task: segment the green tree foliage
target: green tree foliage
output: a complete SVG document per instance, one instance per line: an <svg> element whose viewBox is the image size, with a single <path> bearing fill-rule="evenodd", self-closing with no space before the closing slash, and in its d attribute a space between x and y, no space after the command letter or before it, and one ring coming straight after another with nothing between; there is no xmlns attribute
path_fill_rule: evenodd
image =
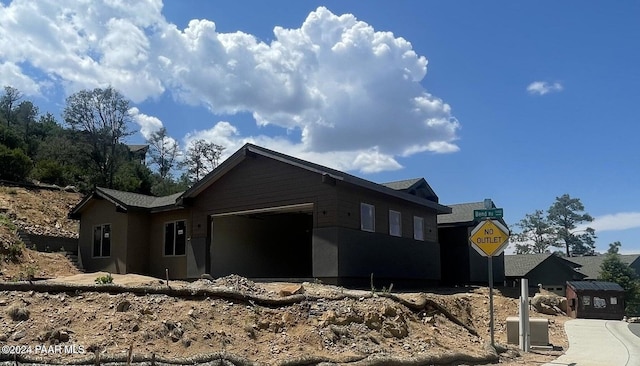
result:
<svg viewBox="0 0 640 366"><path fill-rule="evenodd" d="M134 133L128 129L131 122L131 116L129 112L129 101L113 88L83 90L68 97L63 114L65 122L70 125L72 129L84 132L84 140L91 146L92 180L94 184L114 188L114 176L123 155L118 153L119 146L125 137Z"/></svg>
<svg viewBox="0 0 640 366"><path fill-rule="evenodd" d="M211 171L218 166L224 147L211 142L206 142L203 138L192 142L188 149L184 161L180 163L182 167L186 167L187 169L188 178L192 184L198 181Z"/></svg>
<svg viewBox="0 0 640 366"><path fill-rule="evenodd" d="M621 246L622 245L620 241L616 241L614 242L609 244L609 248L607 252L607 254L618 254Z"/></svg>
<svg viewBox="0 0 640 366"><path fill-rule="evenodd" d="M564 246L567 256L586 255L593 255L595 248L595 230L590 228L577 232L575 231L578 225L594 220L588 213L584 212L584 207L579 198L572 198L567 194L555 198L556 200L549 209L547 217L550 223L555 229L556 241Z"/></svg>
<svg viewBox="0 0 640 366"><path fill-rule="evenodd" d="M32 168L32 160L20 149L11 149L4 145L0 144L0 179L15 181L24 181L27 177Z"/></svg>
<svg viewBox="0 0 640 366"><path fill-rule="evenodd" d="M556 246L555 235L555 231L548 219L544 215L543 210L536 210L533 214L528 214L519 222L515 225L520 229L520 232L513 235L513 239L516 243L516 254L543 253L549 252L549 247Z"/></svg>
<svg viewBox="0 0 640 366"><path fill-rule="evenodd" d="M3 95L0 98L0 112L5 121L7 126L10 126L14 121L15 107L19 101L23 98L23 94L18 90L10 86L5 86Z"/></svg>
<svg viewBox="0 0 640 366"><path fill-rule="evenodd" d="M627 304L626 311L629 314L640 314L640 282L637 275L633 269L622 261L616 250L621 246L620 242L610 243L610 250L602 264L599 279L604 281L617 283L625 290L626 304Z"/></svg>
<svg viewBox="0 0 640 366"><path fill-rule="evenodd" d="M150 195L152 193L151 190L153 182L152 174L148 167L135 161L122 161L119 165L114 178L114 189Z"/></svg>
<svg viewBox="0 0 640 366"><path fill-rule="evenodd" d="M176 141L168 136L166 128L163 128L153 133L147 141L150 147L149 155L150 155L151 164L156 166L158 170L157 172L162 179L168 178L172 169L174 168L179 151L178 145Z"/></svg>

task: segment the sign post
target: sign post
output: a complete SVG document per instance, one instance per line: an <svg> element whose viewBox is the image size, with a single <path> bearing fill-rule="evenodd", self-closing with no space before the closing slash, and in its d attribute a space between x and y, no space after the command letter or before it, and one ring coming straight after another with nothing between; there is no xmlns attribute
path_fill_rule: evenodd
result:
<svg viewBox="0 0 640 366"><path fill-rule="evenodd" d="M486 219L476 226L472 231L469 239L474 249L483 256L488 258L489 303L490 323L490 329L491 345L495 347L494 336L493 298L493 271L492 258L501 254L508 244L509 230L498 221L488 219L488 214L484 216ZM502 209L488 210L478 210L474 211L474 217L476 211L484 211L489 212L498 210L502 218Z"/></svg>

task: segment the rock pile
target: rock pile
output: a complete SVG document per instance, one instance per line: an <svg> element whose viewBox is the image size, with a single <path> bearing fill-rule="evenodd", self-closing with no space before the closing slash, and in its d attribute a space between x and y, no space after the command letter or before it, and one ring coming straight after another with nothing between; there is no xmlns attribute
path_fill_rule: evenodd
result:
<svg viewBox="0 0 640 366"><path fill-rule="evenodd" d="M542 314L551 315L557 315L562 314L566 315L567 306L567 302L566 298L553 294L543 294L537 293L531 300L531 306L538 312Z"/></svg>

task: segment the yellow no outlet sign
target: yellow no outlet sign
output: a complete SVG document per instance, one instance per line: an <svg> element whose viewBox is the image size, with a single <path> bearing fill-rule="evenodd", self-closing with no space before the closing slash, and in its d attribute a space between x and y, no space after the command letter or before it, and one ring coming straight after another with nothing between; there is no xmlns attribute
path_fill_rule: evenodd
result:
<svg viewBox="0 0 640 366"><path fill-rule="evenodd" d="M509 231L506 227L496 220L485 220L476 226L472 231L469 239L472 245L481 255L489 257L499 255L506 247L508 245Z"/></svg>

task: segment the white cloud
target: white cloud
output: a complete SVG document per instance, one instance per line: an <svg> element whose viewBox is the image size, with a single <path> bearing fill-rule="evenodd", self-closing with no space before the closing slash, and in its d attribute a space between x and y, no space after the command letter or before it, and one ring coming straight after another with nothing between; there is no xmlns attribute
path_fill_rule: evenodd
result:
<svg viewBox="0 0 640 366"><path fill-rule="evenodd" d="M82 89L112 85L135 102L157 97L167 90L184 103L206 105L214 114L252 113L257 124L281 127L283 131L299 130L302 136L299 141L289 141L290 136L243 136L229 123L189 134L186 139L202 136L226 139L230 145L251 139L261 141L277 150L295 152L297 157L336 157L329 162L342 168L371 172L401 168L394 157L411 155L422 152L447 153L458 151L456 134L460 126L447 103L426 91L420 83L427 71L427 59L415 53L410 42L389 32L381 32L350 14L335 15L323 6L310 13L299 28L287 29L275 26L271 43L262 42L253 35L241 32L220 33L212 20L192 20L184 30L164 19L161 0L146 0L127 5L119 1L65 3L53 0L33 2L16 1L6 6L0 5L0 64L24 62L63 85L69 93ZM137 120L143 131L158 124L139 112Z"/></svg>
<svg viewBox="0 0 640 366"><path fill-rule="evenodd" d="M41 89L37 82L23 73L21 69L15 64L11 62L0 62L0 79L2 83L0 87L11 86L17 89L21 92L27 95L38 95Z"/></svg>
<svg viewBox="0 0 640 366"><path fill-rule="evenodd" d="M530 94L544 95L548 93L554 92L558 92L563 90L562 84L558 82L551 83L544 81L535 81L528 85L527 90Z"/></svg>
<svg viewBox="0 0 640 366"><path fill-rule="evenodd" d="M596 235L598 231L615 231L640 228L640 212L624 212L620 213L610 214L594 217L594 221L590 222L589 224L580 226L575 230L583 230L587 227L590 227L596 230Z"/></svg>
<svg viewBox="0 0 640 366"><path fill-rule="evenodd" d="M163 127L162 121L156 117L147 115L140 112L138 108L134 107L129 109L129 113L132 117L133 121L140 126L139 132L145 139L149 139L153 133L159 130Z"/></svg>

